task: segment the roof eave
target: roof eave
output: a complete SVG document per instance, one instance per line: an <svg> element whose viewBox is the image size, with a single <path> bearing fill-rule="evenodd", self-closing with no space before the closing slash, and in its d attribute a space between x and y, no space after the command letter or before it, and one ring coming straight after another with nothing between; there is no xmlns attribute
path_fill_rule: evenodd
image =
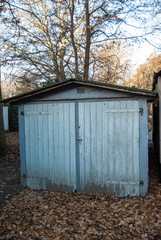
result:
<svg viewBox="0 0 161 240"><path fill-rule="evenodd" d="M82 85L91 86L99 88L109 89L110 90L122 92L124 93L137 95L141 96L146 97L149 99L155 99L157 93L148 91L138 90L128 88L120 86L104 85L101 83L96 83L84 81L69 80L67 81L61 82L57 84L43 88L31 91L20 95L5 99L1 101L2 103L17 104L18 102L18 105L21 100L26 100L29 98L43 93L69 85L73 83Z"/></svg>
<svg viewBox="0 0 161 240"><path fill-rule="evenodd" d="M86 85L97 87L108 89L116 91L120 91L126 93L141 95L148 97L156 97L157 93L156 92L152 92L150 91L144 92L140 90L141 91L136 91L132 89L133 90L126 89L122 87L119 88L118 86L117 88L115 87L102 85L102 84L100 85L92 83L88 82L90 83L85 83ZM83 82L84 81L80 82L79 83L83 85L84 84Z"/></svg>
<svg viewBox="0 0 161 240"><path fill-rule="evenodd" d="M51 86L41 89L43 88L35 90L34 90L30 92L26 93L20 95L5 99L0 102L5 103L9 103L13 104L15 102L19 102L17 101L23 100L36 95L40 95L39 94L47 92L47 91L59 88L65 85L65 86L71 83L71 80L69 83L69 81L67 82L63 82L62 84L58 85Z"/></svg>

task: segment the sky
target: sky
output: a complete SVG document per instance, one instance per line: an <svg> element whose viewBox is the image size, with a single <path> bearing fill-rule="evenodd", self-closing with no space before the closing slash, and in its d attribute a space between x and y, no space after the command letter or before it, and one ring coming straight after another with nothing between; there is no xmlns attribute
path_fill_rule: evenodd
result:
<svg viewBox="0 0 161 240"><path fill-rule="evenodd" d="M141 64L144 64L149 56L150 56L150 54L158 50L155 47L151 46L148 44L143 44L140 46L136 45L134 48L131 58L132 64L136 67L137 67ZM158 52L159 54L159 51Z"/></svg>
<svg viewBox="0 0 161 240"><path fill-rule="evenodd" d="M158 54L161 53L161 50L158 49L153 46L149 45L150 44L143 42L145 43L139 44L135 44L133 48L132 53L130 57L131 63L131 72L134 73L136 68L139 67L140 64L142 64L146 63L147 58L151 55L150 54L156 51ZM6 69L7 68L3 67L1 69L1 77L3 82L4 76L4 72L5 74Z"/></svg>
<svg viewBox="0 0 161 240"><path fill-rule="evenodd" d="M160 49L158 49L153 46L154 45L157 43L158 45L161 41L161 33L159 33L158 36L154 36L149 39L149 43L150 41L153 45L151 45L146 42L138 43L137 42L133 44L133 50L130 49L131 55L130 53L130 58L132 65L132 71L133 71L141 64L145 63L147 59L150 55L152 52L156 51L157 53L161 53L161 46ZM130 19L132 20L128 22L130 27L126 26L126 31L130 33L131 31L131 35L137 35L137 31L139 36L140 30L139 28L138 30L138 23L133 20L135 19ZM150 21L145 23L145 25L150 26L152 22L154 19L150 19ZM2 68L2 80L3 78L3 72L6 69ZM161 19L155 19L158 23L159 25L160 20ZM144 25L144 24L140 26L143 27L143 32L145 30ZM132 27L133 24L136 27ZM135 2L140 1L138 0ZM149 31L147 30L146 30L147 32ZM148 27L147 29L149 29Z"/></svg>
<svg viewBox="0 0 161 240"><path fill-rule="evenodd" d="M150 55L152 53L156 52L157 54L161 54L161 44L159 47L159 43L161 43L161 33L160 32L160 37L159 35L157 40L154 36L154 40L151 46L148 42L144 42L140 45L141 44L135 44L131 55L131 62L133 67L133 71L141 64L142 64L146 63L147 59Z"/></svg>

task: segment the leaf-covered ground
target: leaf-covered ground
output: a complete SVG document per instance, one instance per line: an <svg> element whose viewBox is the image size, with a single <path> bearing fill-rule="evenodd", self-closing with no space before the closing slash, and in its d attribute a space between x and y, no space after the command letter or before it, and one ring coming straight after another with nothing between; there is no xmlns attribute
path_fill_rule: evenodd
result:
<svg viewBox="0 0 161 240"><path fill-rule="evenodd" d="M1 159L0 160L0 212L1 214L2 207L5 200L12 198L13 194L15 194L19 192L22 188L20 184L20 176L19 149L19 144L18 133L11 132L13 133L6 133L7 147L6 153L5 154L5 158Z"/></svg>
<svg viewBox="0 0 161 240"><path fill-rule="evenodd" d="M98 239L102 240L119 239L152 239L161 240L161 185L159 182L158 170L156 165L151 165L150 170L150 175L149 192L146 197L124 198L119 198L106 194L90 194L86 195L75 193L58 193L46 191L37 191L19 188L19 183L10 182L7 177L9 175L12 179L12 174L19 176L19 166L15 164L15 171L13 162L17 162L19 158L18 149L18 137L17 133L7 134L7 149L5 159L2 159L0 164L0 182L3 186L0 191L4 191L7 185L14 185L16 192L11 188L11 197L4 193L4 200L2 205L2 209L0 217L0 239L23 239L27 240L32 239L52 239L58 240L69 239ZM13 179L16 179L13 175Z"/></svg>

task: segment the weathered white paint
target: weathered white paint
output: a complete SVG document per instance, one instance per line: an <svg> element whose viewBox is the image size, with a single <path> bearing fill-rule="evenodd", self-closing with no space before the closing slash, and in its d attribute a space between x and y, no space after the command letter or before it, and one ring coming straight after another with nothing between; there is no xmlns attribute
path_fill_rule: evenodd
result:
<svg viewBox="0 0 161 240"><path fill-rule="evenodd" d="M139 108L144 110L143 111L142 114L140 114L139 122L140 130L139 144L140 148L140 164L139 168L140 172L140 195L143 196L147 193L148 189L148 120L147 122L148 116L147 102L145 99L141 98L139 100Z"/></svg>
<svg viewBox="0 0 161 240"><path fill-rule="evenodd" d="M3 115L4 127L5 131L8 131L9 129L9 125L8 112L8 106L3 106Z"/></svg>
<svg viewBox="0 0 161 240"><path fill-rule="evenodd" d="M20 160L21 170L20 168L21 172L21 184L25 187L27 186L26 169L26 151L25 136L25 132L24 115L24 105L22 104L23 105L19 105L18 109L19 121L19 139L20 155Z"/></svg>
<svg viewBox="0 0 161 240"><path fill-rule="evenodd" d="M108 192L120 196L132 195L130 196L139 195L139 105L138 101L111 101L109 102L99 102L95 103L93 102L79 103L79 123L80 153L80 190L83 192Z"/></svg>
<svg viewBox="0 0 161 240"><path fill-rule="evenodd" d="M147 120L145 115L143 121L139 121L140 117L139 108L139 100L131 100L119 99L119 101L77 101L69 102L43 103L29 103L19 107L20 129L25 131L21 135L22 143L20 144L21 164L22 183L34 189L47 189L57 191L80 191L85 193L92 192L97 192L110 193L119 196L135 196L140 194L145 194L145 191L139 192L140 172L144 171L145 165L140 163L147 150L144 146L142 140L143 155L140 149L139 134L145 133L140 131L141 126L138 124L144 124ZM143 100L144 106L146 105L146 100Z"/></svg>
<svg viewBox="0 0 161 240"><path fill-rule="evenodd" d="M61 90L56 92L44 94L43 96L39 97L39 100L51 100L72 99L93 98L114 98L132 97L136 97L135 96L127 94L123 92L118 91L117 88L114 92L114 90L104 89L88 86L85 87L81 86L79 87L69 88L64 91ZM83 93L79 93L79 91L80 87L84 89L84 91Z"/></svg>
<svg viewBox="0 0 161 240"><path fill-rule="evenodd" d="M50 189L62 191L74 191L76 188L76 164L75 141L75 108L74 103L56 103L54 104L35 104L25 105L24 109L25 121L25 135L26 157L26 163L27 185L32 188L37 189L41 188L46 189Z"/></svg>

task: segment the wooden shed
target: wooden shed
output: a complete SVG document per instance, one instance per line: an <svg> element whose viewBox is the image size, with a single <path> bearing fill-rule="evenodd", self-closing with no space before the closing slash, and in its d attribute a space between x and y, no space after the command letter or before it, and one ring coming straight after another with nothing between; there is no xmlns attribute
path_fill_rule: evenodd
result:
<svg viewBox="0 0 161 240"><path fill-rule="evenodd" d="M3 101L12 104L17 104L19 109L20 159L21 157L21 180L23 185L35 189L40 189L58 191L92 193L96 192L113 194L119 196L131 196L146 195L148 187L148 142L147 101L153 99L156 95L154 92L94 82L86 81L77 81L72 79L55 84L8 99Z"/></svg>

